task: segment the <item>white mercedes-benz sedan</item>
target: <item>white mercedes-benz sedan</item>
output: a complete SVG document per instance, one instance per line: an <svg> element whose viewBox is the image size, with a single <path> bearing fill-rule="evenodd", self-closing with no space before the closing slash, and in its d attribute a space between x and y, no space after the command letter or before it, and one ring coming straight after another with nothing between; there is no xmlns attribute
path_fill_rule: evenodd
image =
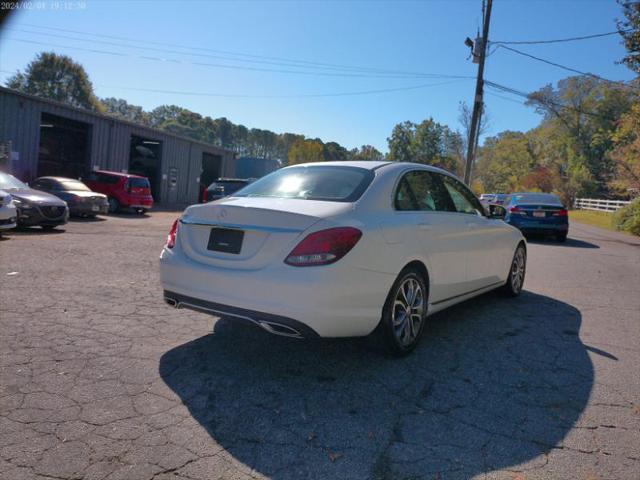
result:
<svg viewBox="0 0 640 480"><path fill-rule="evenodd" d="M522 290L526 266L526 243L521 233L498 218L491 218L475 196L459 179L442 169L413 163L355 161L301 164L281 169L216 202L188 207L172 227L159 261L165 301L176 308L187 308L252 323L274 334L300 338L362 336L377 332L395 354L409 353L417 344L430 314L498 287L513 297Z"/></svg>

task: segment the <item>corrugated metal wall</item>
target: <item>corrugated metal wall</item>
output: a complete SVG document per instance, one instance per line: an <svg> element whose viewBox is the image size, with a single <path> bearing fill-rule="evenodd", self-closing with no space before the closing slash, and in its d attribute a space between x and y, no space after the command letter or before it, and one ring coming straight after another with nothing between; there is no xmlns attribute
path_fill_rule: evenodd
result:
<svg viewBox="0 0 640 480"><path fill-rule="evenodd" d="M89 124L91 128L89 169L97 168L115 171L127 171L129 163L131 136L135 135L150 140L158 141L162 143L161 166L161 204L167 207L195 203L198 197L199 181L202 164L202 154L205 152L222 156L222 171L220 175L234 177L236 172L236 160L233 152L213 146L127 122L65 106L57 103L14 92L0 86L0 141L12 141L12 151L19 153L19 160L12 165L15 174L22 179L29 181L37 176L41 113L47 113ZM177 183L172 190L169 180L171 168L177 173Z"/></svg>

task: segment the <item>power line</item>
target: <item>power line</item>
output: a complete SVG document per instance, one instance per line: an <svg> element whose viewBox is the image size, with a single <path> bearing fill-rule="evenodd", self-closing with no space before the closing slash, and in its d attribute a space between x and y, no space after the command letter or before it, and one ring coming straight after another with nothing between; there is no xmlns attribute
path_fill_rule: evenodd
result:
<svg viewBox="0 0 640 480"><path fill-rule="evenodd" d="M455 79L447 81L435 83L421 84L403 87L344 92L309 94L279 95L270 95L238 94L207 92L196 92L176 90L155 89L132 87L97 84L98 87L105 88L166 94L190 96L233 98L262 99L284 99L307 98L358 96L407 91L439 86L461 82L466 79ZM19 71L13 71L0 69L0 73L16 73Z"/></svg>
<svg viewBox="0 0 640 480"><path fill-rule="evenodd" d="M618 120L596 112L583 110L569 105L551 100L545 100L545 103L558 107L572 110L578 113L594 117L602 118L612 122ZM485 80L485 84L492 88L496 89L499 91L508 93L519 96L531 101L531 94L506 86L487 80ZM540 103L544 103L539 101L538 101Z"/></svg>
<svg viewBox="0 0 640 480"><path fill-rule="evenodd" d="M188 50L226 55L227 57L212 56L210 57L244 62L263 63L296 67L297 68L339 70L375 74L386 74L402 76L445 78L466 78L465 76L406 71L359 66L294 59L245 53L162 42L157 42L126 37L107 35L90 32L29 24L23 24L29 27L82 35L92 38L96 37L150 45L178 48ZM162 49L155 49L133 45L114 44L110 42L91 40L92 42L115 45L123 47L162 51ZM39 35L46 35L83 41L88 39L69 37L43 32ZM184 55L203 56L210 56L201 54L174 51L173 53ZM243 57L246 59L238 58L228 58L229 55L236 57Z"/></svg>
<svg viewBox="0 0 640 480"><path fill-rule="evenodd" d="M582 75L587 76L628 88L636 89L636 87L627 84L621 81L610 80L595 74L583 71L541 58L505 45L498 45L498 48L502 48L523 56L533 59L537 61L557 67L565 70Z"/></svg>
<svg viewBox="0 0 640 480"><path fill-rule="evenodd" d="M329 97L357 96L386 93L406 91L451 84L463 81L460 79L443 82L417 85L402 87L370 90L346 92L290 95L263 95L241 94L212 93L208 92L195 92L168 90L115 86L97 85L106 88L110 88L145 92L156 93L163 93L177 95L215 97L234 98L265 99L310 98Z"/></svg>
<svg viewBox="0 0 640 480"><path fill-rule="evenodd" d="M625 29L623 30L618 30L610 32L581 36L557 39L543 40L515 41L490 41L490 43L495 44L500 44L504 45L509 44L547 44L560 43L585 40L597 38L614 35L625 33L632 31L632 29Z"/></svg>
<svg viewBox="0 0 640 480"><path fill-rule="evenodd" d="M501 95L491 92L486 92L488 95L502 99L509 102L516 103L520 105L526 106L526 105L523 101Z"/></svg>
<svg viewBox="0 0 640 480"><path fill-rule="evenodd" d="M471 78L467 76L436 74L425 74L412 76L408 76L403 74L388 74L333 72L310 71L255 67L250 66L203 62L199 62L177 59L172 59L142 55L106 50L76 46L55 44L48 42L42 42L20 38L5 37L5 39L19 42L46 46L67 49L84 51L106 55L135 58L164 63L173 63L227 69L250 71L316 76L338 77L361 78L448 78L460 79Z"/></svg>

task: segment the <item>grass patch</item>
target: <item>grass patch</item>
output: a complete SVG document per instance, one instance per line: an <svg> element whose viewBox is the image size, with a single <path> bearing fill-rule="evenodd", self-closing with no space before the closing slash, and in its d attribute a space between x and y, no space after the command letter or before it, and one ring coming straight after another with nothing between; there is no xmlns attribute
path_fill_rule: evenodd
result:
<svg viewBox="0 0 640 480"><path fill-rule="evenodd" d="M574 221L609 230L616 231L613 222L613 213L585 210L570 210L569 215L570 221Z"/></svg>

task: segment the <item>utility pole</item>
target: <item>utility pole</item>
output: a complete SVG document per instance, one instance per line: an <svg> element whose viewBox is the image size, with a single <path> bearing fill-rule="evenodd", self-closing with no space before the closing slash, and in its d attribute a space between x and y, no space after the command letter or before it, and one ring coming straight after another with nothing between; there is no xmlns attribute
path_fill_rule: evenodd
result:
<svg viewBox="0 0 640 480"><path fill-rule="evenodd" d="M477 39L474 46L472 54L478 56L478 69L474 100L471 123L469 135L466 162L464 174L464 179L465 183L470 184L471 178L471 168L476 154L480 122L483 108L483 78L484 68L488 39L492 0L486 0L486 6L483 10L483 27L481 39ZM468 38L465 44L469 45ZM476 45L479 41L482 45Z"/></svg>

